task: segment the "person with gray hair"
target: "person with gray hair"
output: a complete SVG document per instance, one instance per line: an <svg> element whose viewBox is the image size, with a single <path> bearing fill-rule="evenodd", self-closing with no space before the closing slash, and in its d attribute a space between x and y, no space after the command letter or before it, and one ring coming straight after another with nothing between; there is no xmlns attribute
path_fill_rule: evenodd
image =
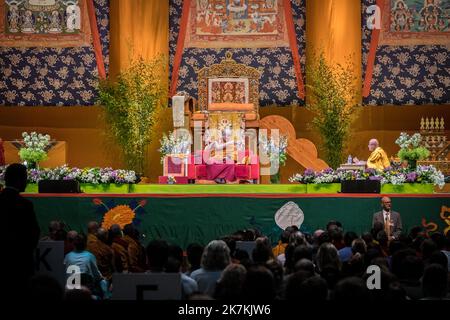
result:
<svg viewBox="0 0 450 320"><path fill-rule="evenodd" d="M202 293L207 294L212 297L215 291L217 281L218 281L224 269L231 263L230 250L224 241L220 240L213 240L204 249L201 261L201 268L195 271L191 274L191 278L197 282L199 290Z"/></svg>

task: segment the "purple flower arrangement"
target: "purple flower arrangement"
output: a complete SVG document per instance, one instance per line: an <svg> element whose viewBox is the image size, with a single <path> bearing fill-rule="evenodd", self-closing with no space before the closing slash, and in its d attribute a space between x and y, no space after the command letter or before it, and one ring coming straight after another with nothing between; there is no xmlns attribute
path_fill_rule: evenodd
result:
<svg viewBox="0 0 450 320"><path fill-rule="evenodd" d="M338 183L350 180L379 180L383 184L389 184L400 185L406 183L411 183L432 184L442 188L445 184L445 179L443 174L433 166L418 166L416 170L412 171L407 168L389 168L381 172L379 172L373 169L357 170L342 170L336 171L330 168L317 172L307 168L303 174L296 174L288 180L291 182L295 182L305 184Z"/></svg>
<svg viewBox="0 0 450 320"><path fill-rule="evenodd" d="M98 184L107 184L111 183L118 184L132 184L137 182L138 178L135 172L133 171L119 169L115 170L111 168L86 168L82 169L74 167L72 168L66 165L51 169L47 168L41 169L32 169L28 170L28 183L37 183L41 180L76 180L81 183ZM0 184L4 179L4 171L6 170L6 166L0 168Z"/></svg>

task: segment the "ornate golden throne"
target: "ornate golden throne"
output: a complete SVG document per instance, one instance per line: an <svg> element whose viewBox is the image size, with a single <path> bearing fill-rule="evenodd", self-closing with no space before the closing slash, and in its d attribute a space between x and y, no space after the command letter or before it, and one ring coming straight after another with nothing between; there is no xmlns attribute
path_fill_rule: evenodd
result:
<svg viewBox="0 0 450 320"><path fill-rule="evenodd" d="M231 114L239 114L245 122L245 128L259 128L259 82L261 74L257 69L243 64L240 64L233 60L231 52L227 52L225 58L219 64L215 64L201 69L198 73L198 102L196 107L187 110L190 121L190 126L194 127L194 121L201 121L204 127L212 114L227 116Z"/></svg>

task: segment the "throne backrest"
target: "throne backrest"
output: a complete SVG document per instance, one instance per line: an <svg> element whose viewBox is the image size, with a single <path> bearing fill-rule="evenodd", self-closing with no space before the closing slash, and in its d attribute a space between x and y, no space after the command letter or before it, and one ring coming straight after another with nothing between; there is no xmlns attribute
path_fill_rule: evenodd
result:
<svg viewBox="0 0 450 320"><path fill-rule="evenodd" d="M202 111L221 111L223 112L230 111L234 112L239 111L247 112L252 111L259 113L259 81L261 74L257 69L237 62L233 60L231 52L227 52L224 60L217 64L202 68L198 73L198 97L199 109Z"/></svg>

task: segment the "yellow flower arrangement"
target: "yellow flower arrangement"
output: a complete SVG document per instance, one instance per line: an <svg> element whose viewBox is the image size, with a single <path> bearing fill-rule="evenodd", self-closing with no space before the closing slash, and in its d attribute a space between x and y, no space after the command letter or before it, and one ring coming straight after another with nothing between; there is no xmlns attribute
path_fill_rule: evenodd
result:
<svg viewBox="0 0 450 320"><path fill-rule="evenodd" d="M119 205L109 210L104 216L102 224L102 228L109 230L112 225L117 224L122 228L126 225L132 223L135 217L135 213L129 206L125 205Z"/></svg>

